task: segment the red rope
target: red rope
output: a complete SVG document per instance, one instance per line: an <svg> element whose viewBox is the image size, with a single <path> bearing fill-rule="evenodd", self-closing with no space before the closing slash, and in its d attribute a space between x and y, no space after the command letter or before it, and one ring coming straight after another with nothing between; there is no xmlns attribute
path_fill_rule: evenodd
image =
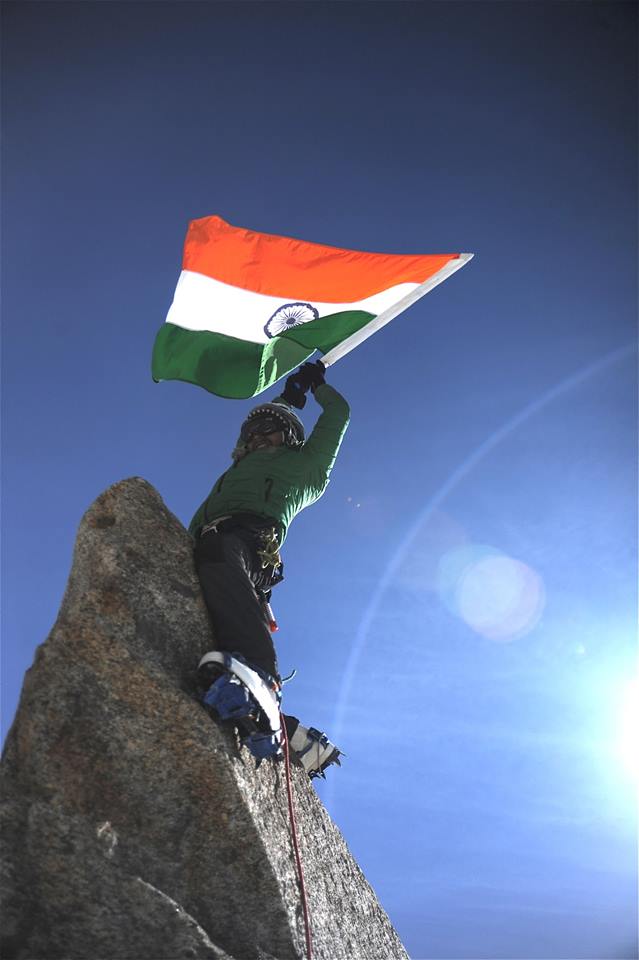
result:
<svg viewBox="0 0 639 960"><path fill-rule="evenodd" d="M293 845L298 873L304 920L307 960L312 960L312 948L311 927L309 911L302 864L297 835L297 831L293 801L290 767L289 744L286 727L282 713L280 711L280 719L284 749L289 815Z"/></svg>

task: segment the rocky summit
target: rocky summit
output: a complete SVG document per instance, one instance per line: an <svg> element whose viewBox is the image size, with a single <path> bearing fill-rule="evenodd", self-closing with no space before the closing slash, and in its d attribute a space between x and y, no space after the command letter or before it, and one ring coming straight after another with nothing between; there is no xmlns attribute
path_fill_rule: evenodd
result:
<svg viewBox="0 0 639 960"><path fill-rule="evenodd" d="M214 642L193 564L191 538L151 485L137 477L113 485L98 498L81 520L72 569L57 621L27 672L15 721L8 735L2 765L3 908L2 960L232 960L306 957L305 930L288 814L284 763L264 762L257 771L252 757L239 746L235 733L216 724L196 699L194 666ZM292 767L293 794L312 928L312 954L318 960L390 960L408 957L391 924L302 770Z"/></svg>

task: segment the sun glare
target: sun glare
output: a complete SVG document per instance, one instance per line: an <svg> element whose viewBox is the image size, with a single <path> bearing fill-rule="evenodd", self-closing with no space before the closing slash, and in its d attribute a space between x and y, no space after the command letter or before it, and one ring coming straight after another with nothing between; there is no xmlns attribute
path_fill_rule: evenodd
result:
<svg viewBox="0 0 639 960"><path fill-rule="evenodd" d="M617 745L617 751L620 759L626 771L635 779L639 781L639 678L635 677L631 681L627 682L625 687L622 691L619 707L619 733Z"/></svg>

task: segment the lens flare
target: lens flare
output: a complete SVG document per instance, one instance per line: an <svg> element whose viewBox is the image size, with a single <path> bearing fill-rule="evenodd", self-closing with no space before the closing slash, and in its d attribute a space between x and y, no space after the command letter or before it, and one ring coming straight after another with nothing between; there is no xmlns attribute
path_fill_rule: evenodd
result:
<svg viewBox="0 0 639 960"><path fill-rule="evenodd" d="M635 677L627 683L622 692L619 707L617 753L622 764L627 773L636 780L639 780L639 678Z"/></svg>
<svg viewBox="0 0 639 960"><path fill-rule="evenodd" d="M506 642L522 636L531 631L540 619L545 603L545 592L542 579L532 568L494 548L483 545L469 545L451 552L443 558L440 567L440 593L447 606L476 632L498 642Z"/></svg>

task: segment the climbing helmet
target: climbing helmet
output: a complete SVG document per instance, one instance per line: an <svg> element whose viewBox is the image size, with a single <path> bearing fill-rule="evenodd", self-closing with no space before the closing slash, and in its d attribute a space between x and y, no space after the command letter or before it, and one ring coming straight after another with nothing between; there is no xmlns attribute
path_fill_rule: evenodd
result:
<svg viewBox="0 0 639 960"><path fill-rule="evenodd" d="M248 415L241 428L240 437L241 442L246 443L255 435L267 435L274 432L283 432L285 445L292 447L298 447L303 444L305 437L303 424L290 407L282 403L274 402L269 402L254 408Z"/></svg>

